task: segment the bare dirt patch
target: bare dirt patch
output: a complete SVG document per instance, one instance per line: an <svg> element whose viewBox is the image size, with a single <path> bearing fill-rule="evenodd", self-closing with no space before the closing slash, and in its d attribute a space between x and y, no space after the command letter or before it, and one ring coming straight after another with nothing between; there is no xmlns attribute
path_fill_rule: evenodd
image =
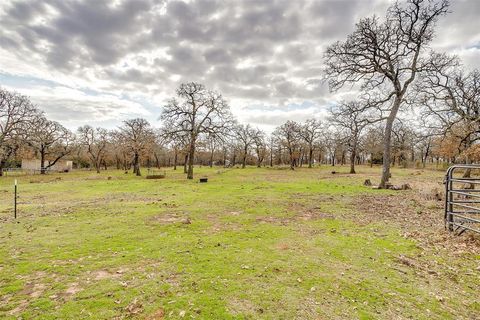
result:
<svg viewBox="0 0 480 320"><path fill-rule="evenodd" d="M241 315L243 316L248 315L252 315L258 312L255 306L251 301L244 299L233 298L228 301L227 309L228 309L231 314L236 315Z"/></svg>
<svg viewBox="0 0 480 320"><path fill-rule="evenodd" d="M44 284L40 283L28 283L22 291L22 294L28 295L31 298L37 298L41 296L46 289L46 287Z"/></svg>
<svg viewBox="0 0 480 320"><path fill-rule="evenodd" d="M411 190L392 195L365 195L361 197L354 197L351 201L355 208L361 214L355 215L349 215L348 218L354 220L358 223L364 225L377 222L381 222L399 227L402 231L404 236L419 241L421 246L437 248L445 248L457 253L462 254L467 252L474 253L480 253L480 237L472 233L467 233L460 237L446 231L444 226L443 217L443 201L436 200L435 197L428 197L429 193L423 193L415 190Z"/></svg>
<svg viewBox="0 0 480 320"><path fill-rule="evenodd" d="M94 272L90 275L92 276L94 280L98 281L100 280L113 278L117 278L121 276L121 274L117 273L110 273L109 271L105 270L98 270Z"/></svg>
<svg viewBox="0 0 480 320"><path fill-rule="evenodd" d="M164 309L159 309L151 315L146 318L148 320L160 320L164 319L165 315L165 313Z"/></svg>
<svg viewBox="0 0 480 320"><path fill-rule="evenodd" d="M78 283L71 283L67 288L65 291L65 296L69 297L74 295L81 291L82 291L82 289L79 285Z"/></svg>
<svg viewBox="0 0 480 320"><path fill-rule="evenodd" d="M191 219L190 219L188 214L184 213L170 212L164 212L166 213L161 213L153 216L147 219L147 223L154 224L156 223L161 224L174 224L176 223L189 224L191 223Z"/></svg>
<svg viewBox="0 0 480 320"><path fill-rule="evenodd" d="M14 315L18 314L22 312L28 307L29 303L27 300L22 300L18 306L8 312L8 314L13 316Z"/></svg>

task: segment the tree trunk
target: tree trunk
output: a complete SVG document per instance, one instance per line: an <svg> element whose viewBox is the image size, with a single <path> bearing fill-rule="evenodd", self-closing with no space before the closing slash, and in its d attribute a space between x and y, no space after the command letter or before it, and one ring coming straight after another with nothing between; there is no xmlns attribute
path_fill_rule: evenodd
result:
<svg viewBox="0 0 480 320"><path fill-rule="evenodd" d="M158 156L156 152L155 151L154 155L156 163L156 167L159 169L161 168Z"/></svg>
<svg viewBox="0 0 480 320"><path fill-rule="evenodd" d="M195 154L195 146L193 145L191 146L190 147L190 152L188 156L188 164L187 179L193 179L193 161Z"/></svg>
<svg viewBox="0 0 480 320"><path fill-rule="evenodd" d="M214 151L213 149L210 155L210 161L209 165L211 169L213 166Z"/></svg>
<svg viewBox="0 0 480 320"><path fill-rule="evenodd" d="M192 141L190 145L190 148L188 158L188 164L187 179L193 179L193 167L194 161L195 147L195 143L193 138Z"/></svg>
<svg viewBox="0 0 480 320"><path fill-rule="evenodd" d="M293 154L293 152L291 151L289 151L290 159L290 169L293 170L295 169L295 160Z"/></svg>
<svg viewBox="0 0 480 320"><path fill-rule="evenodd" d="M96 173L99 174L100 172L100 164L98 160L96 160L95 162L94 160L94 164L96 171Z"/></svg>
<svg viewBox="0 0 480 320"><path fill-rule="evenodd" d="M118 156L116 155L115 154L116 168L118 170L122 169L121 168L121 162Z"/></svg>
<svg viewBox="0 0 480 320"><path fill-rule="evenodd" d="M245 168L246 166L247 149L248 148L244 148L244 153L242 161L242 168Z"/></svg>
<svg viewBox="0 0 480 320"><path fill-rule="evenodd" d="M188 158L188 154L189 153L185 154L184 163L184 173L187 174L188 170L187 172Z"/></svg>
<svg viewBox="0 0 480 320"><path fill-rule="evenodd" d="M227 151L225 147L223 150L223 167L226 168L227 166Z"/></svg>
<svg viewBox="0 0 480 320"><path fill-rule="evenodd" d="M309 163L308 168L312 168L313 164L313 149L311 146L309 149L309 159L308 157L309 161L308 159Z"/></svg>
<svg viewBox="0 0 480 320"><path fill-rule="evenodd" d="M2 159L1 161L0 159L0 177L4 175L3 172L3 170L6 164L6 161Z"/></svg>
<svg viewBox="0 0 480 320"><path fill-rule="evenodd" d="M354 174L356 173L355 169L356 153L356 144L355 141L352 147L350 158L350 174Z"/></svg>
<svg viewBox="0 0 480 320"><path fill-rule="evenodd" d="M137 176L141 176L139 161L139 157L138 153L135 153L134 156L134 172L136 175Z"/></svg>
<svg viewBox="0 0 480 320"><path fill-rule="evenodd" d="M379 186L380 189L385 189L389 181L391 175L390 173L391 151L391 139L393 124L400 106L401 101L403 97L397 96L395 100L390 114L387 119L384 132L384 141L383 160L382 173L381 180Z"/></svg>
<svg viewBox="0 0 480 320"><path fill-rule="evenodd" d="M174 151L174 170L177 170L178 152L176 148Z"/></svg>
<svg viewBox="0 0 480 320"><path fill-rule="evenodd" d="M45 152L42 147L40 152L41 158L41 163L40 161L41 166L40 171L41 174L45 174L46 173L45 168Z"/></svg>

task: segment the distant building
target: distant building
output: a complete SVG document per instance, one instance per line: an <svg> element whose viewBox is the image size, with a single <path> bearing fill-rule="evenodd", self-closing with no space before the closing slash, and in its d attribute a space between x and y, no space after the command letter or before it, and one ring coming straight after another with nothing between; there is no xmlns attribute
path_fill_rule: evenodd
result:
<svg viewBox="0 0 480 320"><path fill-rule="evenodd" d="M48 171L61 172L67 172L71 171L73 166L73 162L68 160L59 160L52 166L48 168ZM22 170L40 171L41 169L41 161L38 159L22 159L22 167L21 165ZM46 168L48 166L50 162L45 160L45 164Z"/></svg>

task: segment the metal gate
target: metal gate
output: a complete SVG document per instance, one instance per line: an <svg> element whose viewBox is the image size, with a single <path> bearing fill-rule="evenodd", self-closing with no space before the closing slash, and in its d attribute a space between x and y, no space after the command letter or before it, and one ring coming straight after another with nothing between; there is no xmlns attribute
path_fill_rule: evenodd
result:
<svg viewBox="0 0 480 320"><path fill-rule="evenodd" d="M453 231L460 234L467 230L480 233L480 165L454 165L447 170L445 182L446 187L445 206L445 226L449 231ZM471 173L465 178L462 174L467 170Z"/></svg>

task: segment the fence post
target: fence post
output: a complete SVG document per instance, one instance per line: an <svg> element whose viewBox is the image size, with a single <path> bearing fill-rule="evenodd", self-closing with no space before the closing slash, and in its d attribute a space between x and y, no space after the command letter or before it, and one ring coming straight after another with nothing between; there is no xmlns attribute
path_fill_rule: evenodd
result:
<svg viewBox="0 0 480 320"><path fill-rule="evenodd" d="M17 217L17 179L15 179L14 188L14 219L18 218Z"/></svg>

